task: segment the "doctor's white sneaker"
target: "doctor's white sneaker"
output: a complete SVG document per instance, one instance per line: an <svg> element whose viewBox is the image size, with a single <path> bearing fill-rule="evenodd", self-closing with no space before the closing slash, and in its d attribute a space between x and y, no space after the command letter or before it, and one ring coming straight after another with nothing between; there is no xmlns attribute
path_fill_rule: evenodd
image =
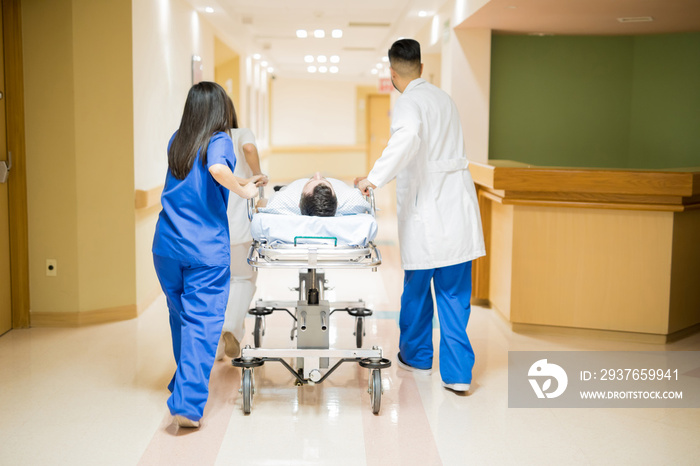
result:
<svg viewBox="0 0 700 466"><path fill-rule="evenodd" d="M192 428L196 428L200 427L200 422L189 419L181 415L174 415L175 419L180 427Z"/></svg>
<svg viewBox="0 0 700 466"><path fill-rule="evenodd" d="M398 352L397 357L398 366L403 369L408 371L420 373L427 375L429 375L432 373L432 369L420 369L409 365L402 360L400 353L399 354Z"/></svg>
<svg viewBox="0 0 700 466"><path fill-rule="evenodd" d="M443 386L448 389L457 392L464 393L468 392L470 388L470 384L459 383L451 384L450 384L443 382Z"/></svg>
<svg viewBox="0 0 700 466"><path fill-rule="evenodd" d="M222 335L224 342L224 352L227 357L231 358L235 358L239 356L240 352L240 344L236 338L231 332L225 331Z"/></svg>

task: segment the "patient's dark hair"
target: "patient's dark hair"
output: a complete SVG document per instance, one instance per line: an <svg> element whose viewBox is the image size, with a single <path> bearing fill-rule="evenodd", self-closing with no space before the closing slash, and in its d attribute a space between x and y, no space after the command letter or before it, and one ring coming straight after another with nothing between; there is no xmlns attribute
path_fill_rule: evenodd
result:
<svg viewBox="0 0 700 466"><path fill-rule="evenodd" d="M327 184L319 184L314 187L312 193L308 194L302 193L299 206L302 215L324 217L330 217L335 215L337 208L337 199L332 189Z"/></svg>

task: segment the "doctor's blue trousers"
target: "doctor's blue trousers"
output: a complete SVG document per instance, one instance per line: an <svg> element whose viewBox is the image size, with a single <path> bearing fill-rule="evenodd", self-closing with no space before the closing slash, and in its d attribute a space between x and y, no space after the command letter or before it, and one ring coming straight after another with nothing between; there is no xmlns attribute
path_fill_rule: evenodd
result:
<svg viewBox="0 0 700 466"><path fill-rule="evenodd" d="M179 261L154 254L154 263L157 275L166 296L169 311L173 350L177 368L168 388L172 392L167 402L171 415L181 415L192 420L201 420L209 391L208 387L210 375L215 359L215 353L221 332L228 299L230 282L230 266L208 266Z"/></svg>
<svg viewBox="0 0 700 466"><path fill-rule="evenodd" d="M402 360L410 366L420 369L431 369L433 360L432 323L434 313L433 298L430 284L432 279L434 287L440 328L439 367L442 380L446 383L471 383L474 363L474 352L466 332L470 312L471 288L471 261L451 266L432 269L405 271L399 323L400 329L399 349Z"/></svg>

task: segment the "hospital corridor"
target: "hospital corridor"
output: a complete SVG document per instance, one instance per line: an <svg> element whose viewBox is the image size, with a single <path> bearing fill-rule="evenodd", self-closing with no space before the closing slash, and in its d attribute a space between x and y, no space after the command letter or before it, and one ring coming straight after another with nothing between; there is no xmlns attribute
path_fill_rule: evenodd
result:
<svg viewBox="0 0 700 466"><path fill-rule="evenodd" d="M700 462L700 169L700 1L691 0L0 0L0 466L600 466L698 466Z"/></svg>
<svg viewBox="0 0 700 466"><path fill-rule="evenodd" d="M380 211L377 244L384 258L376 273L369 270L327 272L329 300L364 300L375 314L367 319L363 347L379 346L394 363L382 373L381 413L371 414L367 370L353 364L343 364L320 385L294 386L294 378L283 366L270 362L256 370L253 404L249 416L242 411L241 369L232 367L227 359L215 363L211 378L210 395L201 427L197 430L178 428L165 404L168 394L165 387L174 370L166 306L162 295L137 319L82 328L36 328L13 331L0 338L0 431L3 437L0 464L23 465L461 465L559 464L574 465L663 464L694 465L700 453L700 421L697 409L508 409L507 351L700 351L700 334L664 346L596 338L514 333L503 319L489 308L473 306L468 330L476 355L473 385L467 396L443 388L436 367L431 376L409 372L396 366L399 306L402 275L398 258L395 217L389 208ZM256 299L295 299L295 270L259 270ZM291 319L285 312L267 317L265 347L290 348ZM331 347L354 348L354 319L339 312L331 317ZM247 318L244 345L252 345L253 318ZM440 333L434 328L435 343Z"/></svg>

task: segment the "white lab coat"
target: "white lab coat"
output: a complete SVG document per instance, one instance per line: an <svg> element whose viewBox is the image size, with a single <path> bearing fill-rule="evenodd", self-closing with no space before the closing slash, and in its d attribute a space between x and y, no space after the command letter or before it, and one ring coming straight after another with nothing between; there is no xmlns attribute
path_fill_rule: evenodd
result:
<svg viewBox="0 0 700 466"><path fill-rule="evenodd" d="M454 102L445 92L421 78L411 82L396 101L392 117L391 136L387 146L368 175L368 180L379 188L396 178L398 228L402 265L405 270L417 270L444 267L470 261L486 254L475 188L468 166L459 116Z"/></svg>
<svg viewBox="0 0 700 466"><path fill-rule="evenodd" d="M252 241L252 237L250 231L250 222L247 215L247 200L230 192L227 213L228 213L230 236L230 244L248 243ZM233 128L231 133L236 161L234 175L245 179L253 176L252 170L245 159L243 150L243 146L247 144L252 144L257 147L255 138L251 130L246 128Z"/></svg>

